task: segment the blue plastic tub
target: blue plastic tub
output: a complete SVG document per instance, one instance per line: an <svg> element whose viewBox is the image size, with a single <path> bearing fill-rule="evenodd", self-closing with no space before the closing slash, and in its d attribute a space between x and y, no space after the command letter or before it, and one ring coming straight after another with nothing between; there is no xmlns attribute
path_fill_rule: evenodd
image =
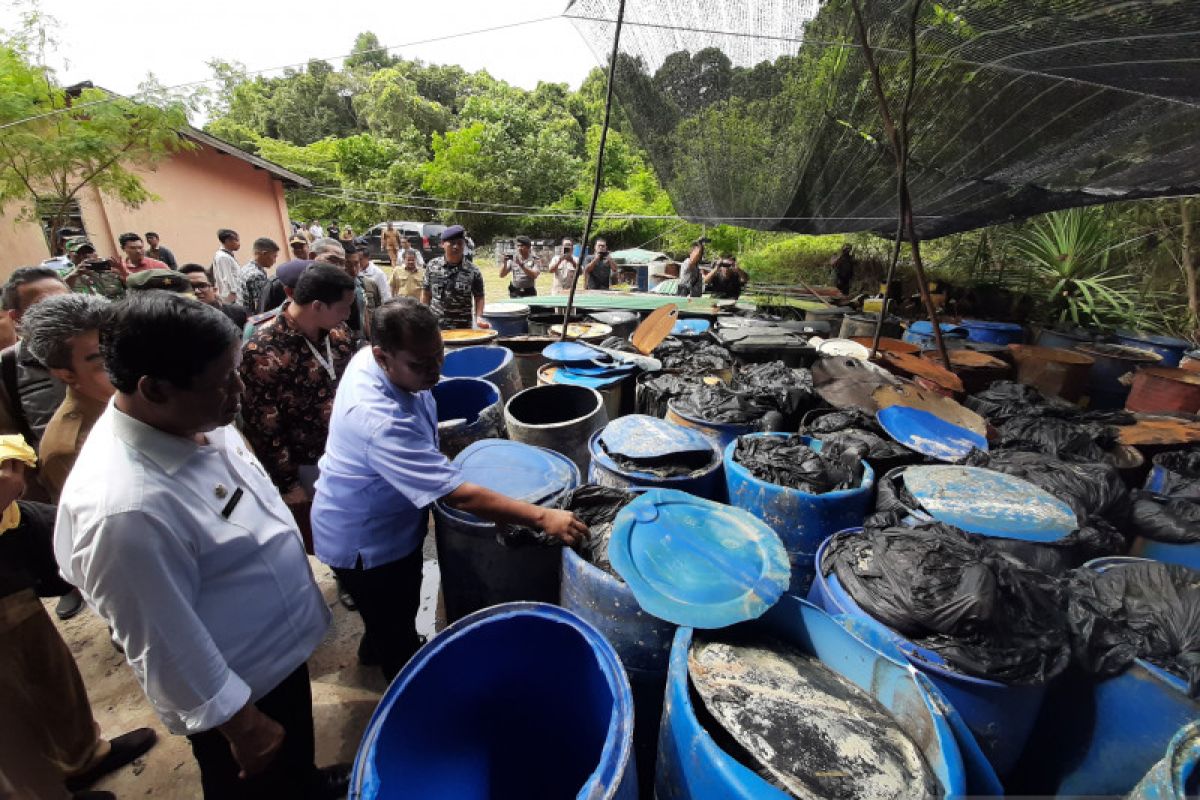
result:
<svg viewBox="0 0 1200 800"><path fill-rule="evenodd" d="M577 616L554 605L515 603L490 608L465 617L432 639L397 675L373 714L355 758L349 795L352 800L451 798L455 800L526 800L530 798L577 798L581 800L635 800L636 794L632 745L633 705L630 686L615 652L601 634Z"/></svg>
<svg viewBox="0 0 1200 800"><path fill-rule="evenodd" d="M1093 359L1087 390L1091 409L1123 409L1131 387L1121 382L1122 376L1143 366L1153 366L1161 361L1161 356L1153 351L1121 345L1101 343L1079 344L1075 349Z"/></svg>
<svg viewBox="0 0 1200 800"><path fill-rule="evenodd" d="M669 654L676 626L643 612L632 592L625 583L580 557L573 549L564 548L562 565L562 607L576 614L599 631L619 656L630 682L635 708L634 744L643 796L648 797L652 787Z"/></svg>
<svg viewBox="0 0 1200 800"><path fill-rule="evenodd" d="M910 323L902 337L903 341L921 346L932 345L935 341L931 322L921 320ZM951 338L965 339L969 336L967 329L961 326L947 323L939 323L944 339Z"/></svg>
<svg viewBox="0 0 1200 800"><path fill-rule="evenodd" d="M1165 563L1176 564L1200 571L1200 543L1173 543L1161 542L1142 537L1137 537L1132 544L1128 553L1132 556L1146 558Z"/></svg>
<svg viewBox="0 0 1200 800"><path fill-rule="evenodd" d="M928 677L960 714L997 773L1002 776L1008 773L1016 763L1032 731L1046 692L1046 685L1009 685L949 670L940 656L913 643L867 614L840 585L835 574L824 576L820 567L828 544L827 540L819 546L815 560L816 572L808 597L811 602L832 614L845 614L862 620L880 633L892 639L914 666Z"/></svg>
<svg viewBox="0 0 1200 800"><path fill-rule="evenodd" d="M854 635L823 611L794 596L786 595L759 620L743 624L780 639L816 656L827 666L861 688L887 708L916 743L942 785L946 797L960 797L968 792L964 764L949 722L937 705L936 692L905 664L880 652ZM784 800L792 796L775 787L719 747L700 722L689 696L688 655L694 630L684 627L677 630L672 649L660 739L655 791L656 800L724 800L729 797L744 800Z"/></svg>
<svg viewBox="0 0 1200 800"><path fill-rule="evenodd" d="M530 333L529 321L531 312L530 306L519 303L492 303L485 305L482 316L500 336L516 336Z"/></svg>
<svg viewBox="0 0 1200 800"><path fill-rule="evenodd" d="M591 460L589 468L589 482L614 488L664 488L675 489L708 499L721 501L725 497L721 456L712 440L700 434L703 441L709 444L713 452L708 466L691 475L671 477L664 477L647 472L624 469L614 461L601 445L600 441L607 429L593 433L589 441ZM697 435L697 431L652 417L647 417L648 424L655 424L658 431L668 431L672 428L678 429L682 438ZM621 418L627 420L642 415L632 415Z"/></svg>
<svg viewBox="0 0 1200 800"><path fill-rule="evenodd" d="M998 322L978 320L962 320L961 326L968 331L967 338L972 341L1001 345L1005 345L1022 343L1024 339L1024 331L1021 325L1013 323Z"/></svg>
<svg viewBox="0 0 1200 800"><path fill-rule="evenodd" d="M760 431L762 427L757 423L724 423L707 421L690 415L679 410L676 400L670 400L665 419L673 423L696 429L714 441L722 454L728 445L742 435Z"/></svg>
<svg viewBox="0 0 1200 800"><path fill-rule="evenodd" d="M1189 797L1200 796L1200 721L1195 721L1181 729L1172 740L1163 759L1146 775L1129 796L1130 800L1184 800Z"/></svg>
<svg viewBox="0 0 1200 800"><path fill-rule="evenodd" d="M1191 342L1177 338L1124 330L1117 330L1116 335L1117 342L1124 345L1145 350L1150 350L1162 356L1161 366L1178 367L1183 357L1193 346Z"/></svg>
<svg viewBox="0 0 1200 800"><path fill-rule="evenodd" d="M709 332L711 328L711 322L706 319L680 319L675 322L670 334L671 336L684 338L701 336Z"/></svg>
<svg viewBox="0 0 1200 800"><path fill-rule="evenodd" d="M467 377L488 380L495 384L499 389L503 398L507 400L523 388L518 368L512 351L505 347L490 345L479 345L460 348L446 353L442 371L443 376L447 378Z"/></svg>
<svg viewBox="0 0 1200 800"><path fill-rule="evenodd" d="M445 378L433 387L432 393L437 409L439 445L441 450L447 457L452 459L473 442L483 439L503 437L503 407L499 390L492 382L478 378Z"/></svg>
<svg viewBox="0 0 1200 800"><path fill-rule="evenodd" d="M733 458L737 441L729 444L724 452L725 477L730 504L748 511L768 524L779 536L783 542L792 565L790 592L802 596L807 592L813 579L815 554L821 543L835 532L862 525L872 497L875 478L871 465L865 463L862 481L857 488L816 495L759 480ZM819 452L823 442L809 437L802 437L806 445ZM782 433L757 433L748 436L788 436Z"/></svg>

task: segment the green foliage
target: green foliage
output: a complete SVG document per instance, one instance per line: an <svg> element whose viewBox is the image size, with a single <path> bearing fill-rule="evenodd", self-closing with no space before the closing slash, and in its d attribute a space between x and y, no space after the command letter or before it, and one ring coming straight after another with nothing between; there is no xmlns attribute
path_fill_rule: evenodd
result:
<svg viewBox="0 0 1200 800"><path fill-rule="evenodd" d="M22 218L34 218L39 208L50 212L52 239L64 221L69 206L85 186L134 207L152 198L133 169L151 166L170 153L191 146L178 134L187 124L185 103L151 87L160 100L135 103L97 89L86 89L70 98L56 82L52 71L36 61L40 57L30 44L45 40L47 19L36 15L27 19L26 27L0 42L0 126L17 121L21 123L0 128L0 205L12 201L18 204Z"/></svg>
<svg viewBox="0 0 1200 800"><path fill-rule="evenodd" d="M846 237L838 235L820 236L795 235L775 241L762 248L743 257L739 262L755 282L797 285L797 276L811 285L830 283L830 263L846 241Z"/></svg>

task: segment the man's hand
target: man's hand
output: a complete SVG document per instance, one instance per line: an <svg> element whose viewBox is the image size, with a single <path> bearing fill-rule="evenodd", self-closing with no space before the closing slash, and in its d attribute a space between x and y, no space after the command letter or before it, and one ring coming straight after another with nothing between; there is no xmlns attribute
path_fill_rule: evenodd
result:
<svg viewBox="0 0 1200 800"><path fill-rule="evenodd" d="M23 462L13 459L0 463L0 509L5 509L13 502L19 499L26 489L25 466Z"/></svg>
<svg viewBox="0 0 1200 800"><path fill-rule="evenodd" d="M573 512L554 509L543 509L538 525L547 534L561 540L568 545L572 545L588 534L589 528Z"/></svg>
<svg viewBox="0 0 1200 800"><path fill-rule="evenodd" d="M482 329L491 329L492 326L485 320L480 317L476 319L476 324L477 328Z"/></svg>
<svg viewBox="0 0 1200 800"><path fill-rule="evenodd" d="M240 767L239 778L244 778L258 774L268 768L281 748L285 737L284 728L277 722L260 711L252 703L248 703L227 722L218 727L229 742L232 755Z"/></svg>

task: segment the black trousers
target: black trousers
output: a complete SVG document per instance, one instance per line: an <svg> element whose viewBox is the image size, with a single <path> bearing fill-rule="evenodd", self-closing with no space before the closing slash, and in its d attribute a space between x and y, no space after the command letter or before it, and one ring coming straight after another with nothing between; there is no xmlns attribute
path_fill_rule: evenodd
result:
<svg viewBox="0 0 1200 800"><path fill-rule="evenodd" d="M508 287L510 298L515 298L535 296L538 294L535 286L519 288L511 284Z"/></svg>
<svg viewBox="0 0 1200 800"><path fill-rule="evenodd" d="M308 669L304 663L255 704L258 709L284 727L285 739L272 764L262 773L242 780L238 777L239 767L232 754L228 740L220 731L215 729L187 736L200 769L204 800L249 800L263 798L296 798L303 800L311 795L316 783L315 749L311 687Z"/></svg>
<svg viewBox="0 0 1200 800"><path fill-rule="evenodd" d="M333 568L342 586L352 597L363 620L364 632L359 651L363 655L369 654L379 661L385 678L390 682L420 646L421 642L416 630L415 621L419 607L423 557L422 550L419 546L412 554L393 562L368 569L360 566L355 568Z"/></svg>

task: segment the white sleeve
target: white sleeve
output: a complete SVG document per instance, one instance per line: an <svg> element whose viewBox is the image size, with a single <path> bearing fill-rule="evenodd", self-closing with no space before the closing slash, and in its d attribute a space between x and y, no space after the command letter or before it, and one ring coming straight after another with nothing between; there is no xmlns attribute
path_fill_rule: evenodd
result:
<svg viewBox="0 0 1200 800"><path fill-rule="evenodd" d="M222 299L232 294L237 295L237 275L238 267L236 261L226 253L222 252L215 257L213 266L214 278L217 285L218 294Z"/></svg>
<svg viewBox="0 0 1200 800"><path fill-rule="evenodd" d="M108 622L152 705L172 733L189 734L209 730L227 721L250 700L251 688L231 670L194 608L199 589L199 570L195 555L170 524L140 510L110 515L94 527L77 531L70 557L71 574L82 577L81 589L98 613Z"/></svg>
<svg viewBox="0 0 1200 800"><path fill-rule="evenodd" d="M377 267L371 277L379 289L380 293L381 302L385 302L392 298L392 293L387 275L384 274L382 270Z"/></svg>

